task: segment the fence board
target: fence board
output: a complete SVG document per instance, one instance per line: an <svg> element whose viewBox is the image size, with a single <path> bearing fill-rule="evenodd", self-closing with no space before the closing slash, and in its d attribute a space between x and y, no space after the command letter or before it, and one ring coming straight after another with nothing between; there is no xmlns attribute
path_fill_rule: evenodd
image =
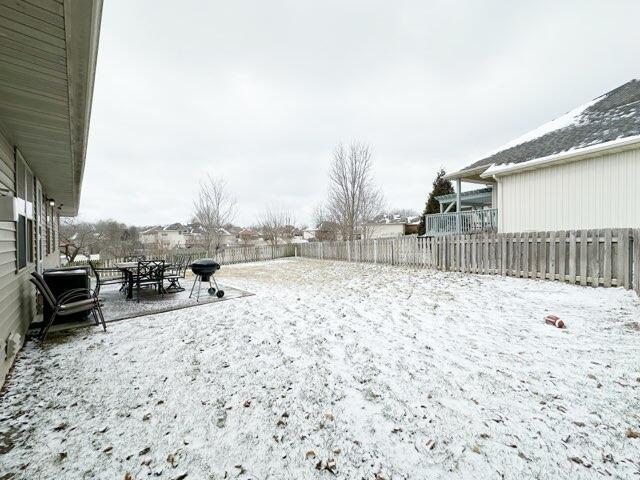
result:
<svg viewBox="0 0 640 480"><path fill-rule="evenodd" d="M591 233L591 241L588 247L589 254L588 255L588 269L590 273L591 280L590 284L595 287L599 286L599 251L598 247L599 243L599 231L594 229Z"/></svg>
<svg viewBox="0 0 640 480"><path fill-rule="evenodd" d="M588 266L587 261L587 256L588 230L580 230L580 249L579 262L580 268L579 272L580 278L580 283L583 287L587 285L587 270Z"/></svg>
<svg viewBox="0 0 640 480"><path fill-rule="evenodd" d="M619 278L620 276L622 286L626 289L631 288L630 275L630 268L629 266L631 261L630 256L630 235L627 229L623 229L619 238L619 243L621 262L621 270L619 273Z"/></svg>
<svg viewBox="0 0 640 480"><path fill-rule="evenodd" d="M566 281L566 244L567 239L565 230L558 232L558 277L559 281L564 282Z"/></svg>
<svg viewBox="0 0 640 480"><path fill-rule="evenodd" d="M550 232L549 237L549 262L548 267L549 275L549 279L553 281L556 280L556 266L557 262L556 251L557 253L556 246L556 236L555 232Z"/></svg>
<svg viewBox="0 0 640 480"><path fill-rule="evenodd" d="M473 234L425 238L407 237L390 239L363 240L348 242L327 242L296 245L295 250L300 256L315 258L432 268L439 270L545 279L595 286L623 286L628 289L632 288L640 293L640 230L621 229L588 231L530 232L519 234ZM250 257L251 261L288 255L283 251L278 250L273 252L255 251L251 256L228 252L226 259L235 262Z"/></svg>

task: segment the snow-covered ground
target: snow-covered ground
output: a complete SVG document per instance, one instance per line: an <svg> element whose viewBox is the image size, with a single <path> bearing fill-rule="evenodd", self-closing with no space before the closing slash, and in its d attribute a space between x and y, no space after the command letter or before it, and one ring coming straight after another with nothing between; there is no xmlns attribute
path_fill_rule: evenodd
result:
<svg viewBox="0 0 640 480"><path fill-rule="evenodd" d="M0 478L41 479L118 479L129 478L204 479L239 478L264 479L589 478L635 478L640 472L640 438L631 438L640 428L640 303L634 294L618 289L594 289L549 282L445 273L397 267L292 259L223 268L220 281L257 294L249 297L115 323L104 333L97 329L77 330L39 346L27 344L0 403ZM569 325L564 331L542 323L546 313L557 313Z"/></svg>

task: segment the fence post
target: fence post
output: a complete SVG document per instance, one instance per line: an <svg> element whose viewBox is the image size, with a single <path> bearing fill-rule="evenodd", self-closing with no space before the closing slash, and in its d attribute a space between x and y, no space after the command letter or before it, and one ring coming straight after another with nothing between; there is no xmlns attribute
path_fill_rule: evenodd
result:
<svg viewBox="0 0 640 480"><path fill-rule="evenodd" d="M374 264L377 264L377 239L374 239Z"/></svg>

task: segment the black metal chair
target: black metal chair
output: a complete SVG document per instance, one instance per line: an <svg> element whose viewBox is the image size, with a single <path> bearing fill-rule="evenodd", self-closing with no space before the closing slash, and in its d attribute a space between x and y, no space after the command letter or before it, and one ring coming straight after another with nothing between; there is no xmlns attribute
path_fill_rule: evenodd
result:
<svg viewBox="0 0 640 480"><path fill-rule="evenodd" d="M43 320L39 335L41 342L45 339L49 329L57 317L62 317L76 313L87 311L91 311L97 327L101 324L106 332L106 325L98 296L99 289L93 290L82 288L73 289L66 292L58 298L54 296L41 275L36 272L32 272L30 281L34 284L37 289L51 308L53 312L49 318Z"/></svg>
<svg viewBox="0 0 640 480"><path fill-rule="evenodd" d="M140 299L140 289L144 287L150 287L157 288L159 294L164 294L163 282L163 278L165 266L165 260L145 260L138 262L136 274L133 277L133 285L136 289L137 302L139 303Z"/></svg>
<svg viewBox="0 0 640 480"><path fill-rule="evenodd" d="M174 293L183 291L186 289L180 285L180 280L186 278L186 272L191 260L191 255L181 255L176 257L174 263L166 267L164 271L163 280L169 281L169 285L165 290L166 293Z"/></svg>
<svg viewBox="0 0 640 480"><path fill-rule="evenodd" d="M123 271L116 267L96 267L93 262L89 261L89 264L96 279L96 288L99 292L100 287L104 285L119 284L121 285L120 290L122 291L126 286L126 278Z"/></svg>

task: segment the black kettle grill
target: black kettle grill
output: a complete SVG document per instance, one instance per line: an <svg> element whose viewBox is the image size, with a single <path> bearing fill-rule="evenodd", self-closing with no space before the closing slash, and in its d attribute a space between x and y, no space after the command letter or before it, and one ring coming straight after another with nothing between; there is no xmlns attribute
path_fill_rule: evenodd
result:
<svg viewBox="0 0 640 480"><path fill-rule="evenodd" d="M220 265L212 259L208 259L200 259L192 262L191 267L192 272L197 276L193 283L189 298L192 297L196 282L198 283L197 297L196 297L199 302L199 298L202 282L207 282L209 285L208 292L211 296L215 294L218 298L222 298L224 295L224 291L219 288L214 276L215 272L220 269Z"/></svg>

